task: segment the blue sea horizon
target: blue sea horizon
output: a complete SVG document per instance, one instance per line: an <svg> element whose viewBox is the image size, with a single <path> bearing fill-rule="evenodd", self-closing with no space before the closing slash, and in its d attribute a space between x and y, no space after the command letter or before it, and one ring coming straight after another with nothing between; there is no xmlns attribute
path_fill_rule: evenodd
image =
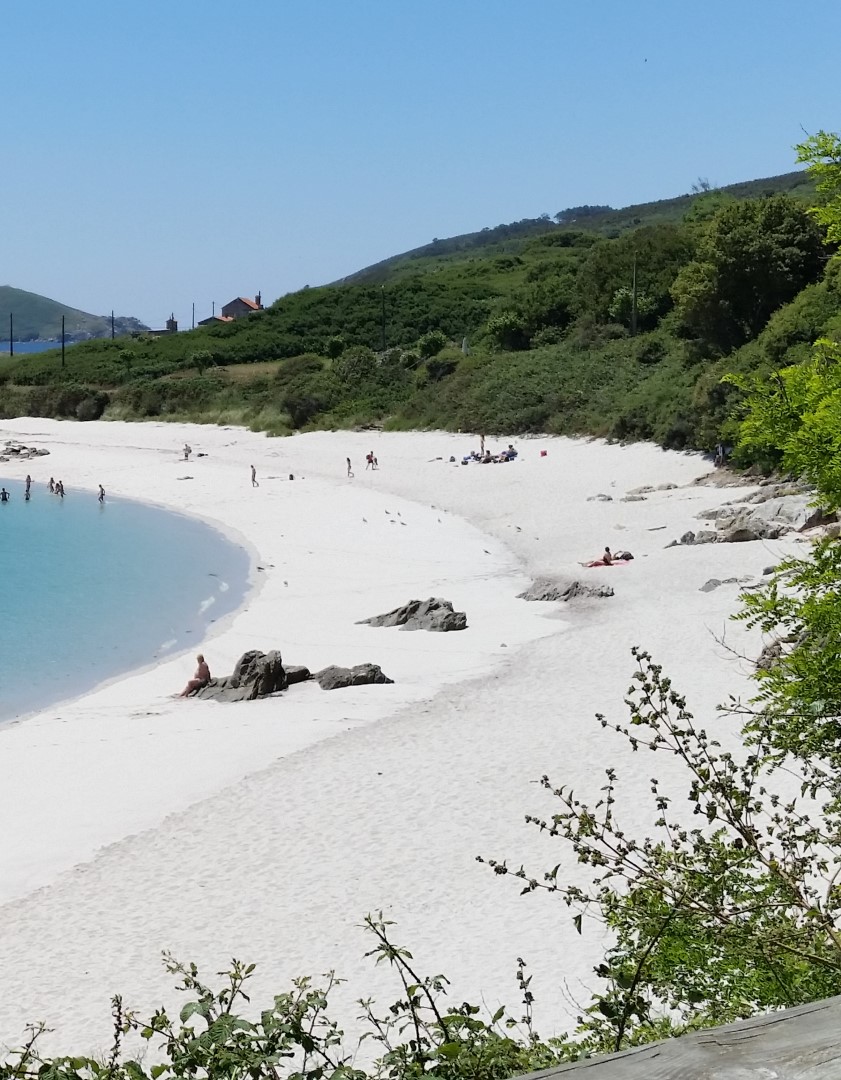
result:
<svg viewBox="0 0 841 1080"><path fill-rule="evenodd" d="M25 501L22 481L0 479L12 497L0 506L0 723L85 693L102 682L165 659L201 640L210 625L239 607L250 582L249 553L203 521L128 499L108 497L102 506L95 492L68 489L65 498L50 494L45 484L33 484L30 502Z"/></svg>
<svg viewBox="0 0 841 1080"><path fill-rule="evenodd" d="M30 341L20 341L14 340L14 355L38 353L62 347L60 340ZM9 353L11 344L8 339L6 340L0 340L0 353ZM75 342L67 341L65 346L68 350Z"/></svg>

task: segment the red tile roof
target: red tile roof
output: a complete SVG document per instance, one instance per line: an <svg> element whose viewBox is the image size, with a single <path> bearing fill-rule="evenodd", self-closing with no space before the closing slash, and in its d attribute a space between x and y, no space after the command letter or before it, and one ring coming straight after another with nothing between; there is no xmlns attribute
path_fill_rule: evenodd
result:
<svg viewBox="0 0 841 1080"><path fill-rule="evenodd" d="M245 304L254 310L259 310L259 306L254 300L240 296L237 299Z"/></svg>

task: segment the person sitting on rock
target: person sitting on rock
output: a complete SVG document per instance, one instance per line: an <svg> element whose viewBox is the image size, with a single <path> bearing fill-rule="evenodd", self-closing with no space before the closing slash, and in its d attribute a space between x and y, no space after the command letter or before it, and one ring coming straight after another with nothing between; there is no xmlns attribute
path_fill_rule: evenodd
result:
<svg viewBox="0 0 841 1080"><path fill-rule="evenodd" d="M209 684L211 676L209 667L202 653L196 656L197 664L197 668L192 679L189 680L184 689L179 696L186 697L194 693L198 690Z"/></svg>

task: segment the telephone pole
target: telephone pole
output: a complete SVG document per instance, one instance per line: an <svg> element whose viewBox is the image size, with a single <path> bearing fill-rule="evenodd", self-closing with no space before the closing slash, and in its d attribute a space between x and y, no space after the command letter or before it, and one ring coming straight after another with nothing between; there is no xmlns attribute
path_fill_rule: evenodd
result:
<svg viewBox="0 0 841 1080"><path fill-rule="evenodd" d="M62 314L61 329L61 368L65 369L65 316Z"/></svg>
<svg viewBox="0 0 841 1080"><path fill-rule="evenodd" d="M114 340L115 336L115 322L114 311L112 308L111 315L111 339Z"/></svg>
<svg viewBox="0 0 841 1080"><path fill-rule="evenodd" d="M385 299L384 284L381 288L381 317L382 339L382 351L386 351L386 312Z"/></svg>
<svg viewBox="0 0 841 1080"><path fill-rule="evenodd" d="M10 356L14 356L14 343L13 320L13 315L11 312L9 317L10 323L9 340L10 348Z"/></svg>
<svg viewBox="0 0 841 1080"><path fill-rule="evenodd" d="M636 275L637 265L636 254L634 254L633 260L632 283L632 298L631 319L630 332L632 337L635 337L637 332L637 273Z"/></svg>

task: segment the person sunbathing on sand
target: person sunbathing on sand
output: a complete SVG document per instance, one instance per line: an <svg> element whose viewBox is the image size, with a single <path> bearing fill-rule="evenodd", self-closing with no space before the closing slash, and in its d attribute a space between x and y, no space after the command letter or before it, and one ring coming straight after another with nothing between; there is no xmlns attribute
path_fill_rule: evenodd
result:
<svg viewBox="0 0 841 1080"><path fill-rule="evenodd" d="M581 564L582 566L589 567L609 566L614 564L614 557L611 553L609 547L605 546L604 552L600 558L587 562Z"/></svg>
<svg viewBox="0 0 841 1080"><path fill-rule="evenodd" d="M197 668L193 678L189 680L179 697L187 697L210 682L211 678L209 667L202 654L198 654L196 658L197 662Z"/></svg>

